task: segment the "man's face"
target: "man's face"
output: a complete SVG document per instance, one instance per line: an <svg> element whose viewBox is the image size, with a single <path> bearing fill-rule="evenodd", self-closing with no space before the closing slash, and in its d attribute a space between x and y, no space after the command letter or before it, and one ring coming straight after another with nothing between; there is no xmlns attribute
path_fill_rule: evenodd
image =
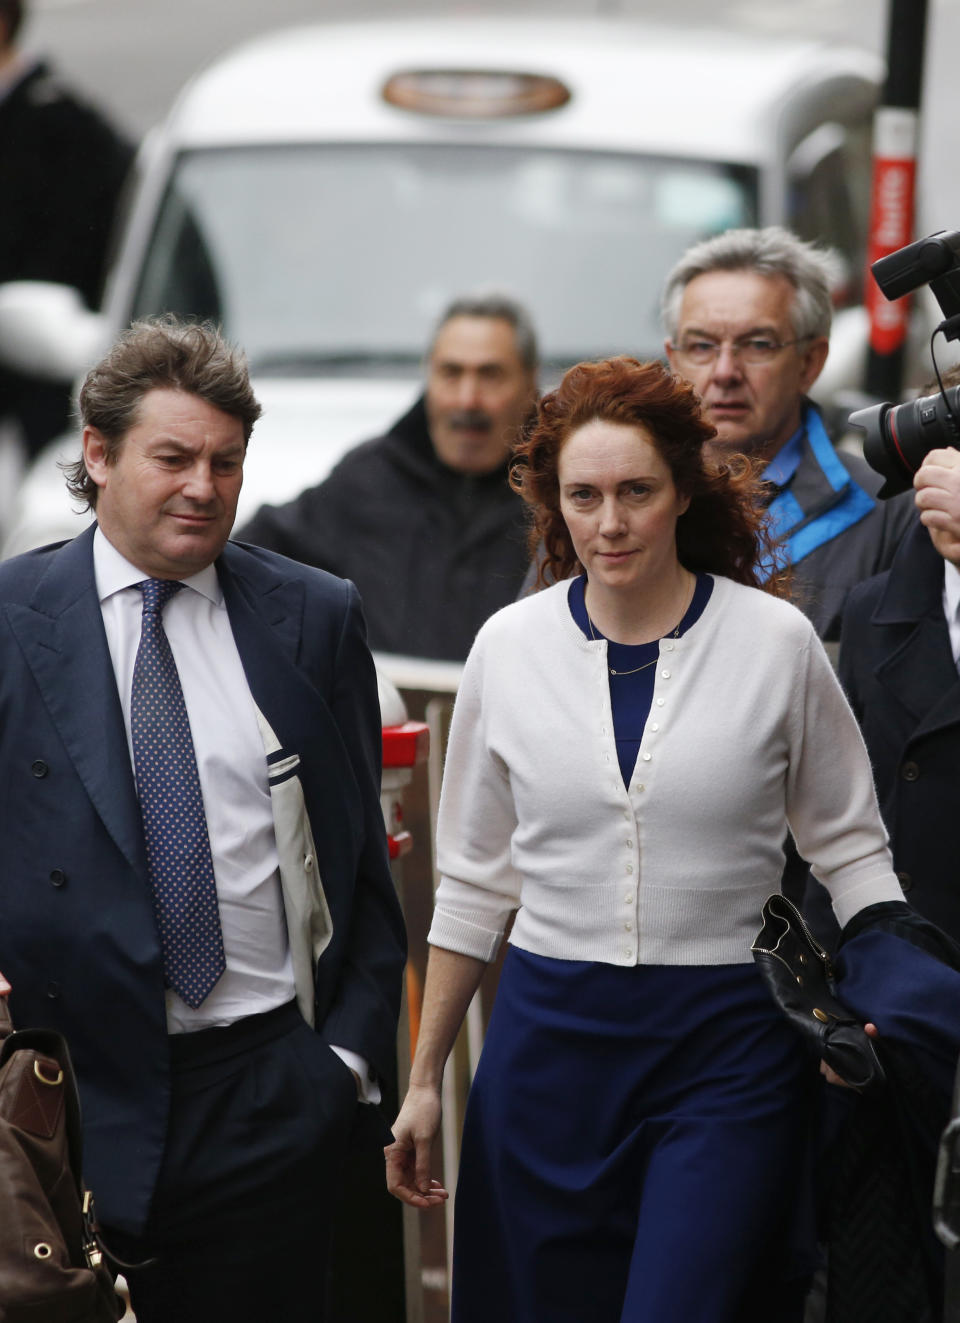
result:
<svg viewBox="0 0 960 1323"><path fill-rule="evenodd" d="M772 457L801 424L802 399L818 377L827 356L828 344L826 337L814 337L796 344L791 318L794 288L784 276L765 276L749 270L707 272L690 281L684 291L676 341L665 343L671 368L697 388L707 418L718 430L712 445ZM748 363L733 347L752 338L764 339L784 345L768 362ZM694 341L712 341L720 350L708 363L693 363L682 349Z"/></svg>
<svg viewBox="0 0 960 1323"><path fill-rule="evenodd" d="M534 405L536 386L533 373L527 370L518 355L514 330L510 323L500 318L457 316L445 323L440 330L429 359L426 389L426 412L431 441L440 460L450 468L465 473L481 474L493 471L503 463L520 427Z"/></svg>
<svg viewBox="0 0 960 1323"><path fill-rule="evenodd" d="M87 471L99 489L96 513L101 529L115 548L147 576L161 578L187 578L213 562L225 545L233 525L241 486L246 445L241 422L193 394L165 388L151 390L143 397L134 424L125 435L113 462L107 460L103 437L95 427L84 428L83 447Z"/></svg>

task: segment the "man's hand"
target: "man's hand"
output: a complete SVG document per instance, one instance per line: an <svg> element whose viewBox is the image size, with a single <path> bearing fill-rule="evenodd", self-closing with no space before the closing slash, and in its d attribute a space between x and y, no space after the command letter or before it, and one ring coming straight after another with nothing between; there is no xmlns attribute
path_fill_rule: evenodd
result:
<svg viewBox="0 0 960 1323"><path fill-rule="evenodd" d="M432 1087L411 1085L393 1128L395 1142L385 1148L387 1187L397 1198L413 1207L428 1208L443 1204L448 1198L448 1191L430 1176L430 1159L432 1143L440 1125L441 1109L439 1092Z"/></svg>
<svg viewBox="0 0 960 1323"><path fill-rule="evenodd" d="M8 995L12 990L11 985L0 972L0 996Z"/></svg>
<svg viewBox="0 0 960 1323"><path fill-rule="evenodd" d="M846 1088L856 1087L847 1084L847 1082L828 1066L825 1060L820 1060L820 1073L824 1076L828 1083ZM870 1037L874 1039L879 1037L879 1033L875 1024L868 1022L864 1027L866 1034Z"/></svg>
<svg viewBox="0 0 960 1323"><path fill-rule="evenodd" d="M937 551L946 559L960 567L960 449L945 448L930 451L914 478L915 502L921 521L928 529Z"/></svg>

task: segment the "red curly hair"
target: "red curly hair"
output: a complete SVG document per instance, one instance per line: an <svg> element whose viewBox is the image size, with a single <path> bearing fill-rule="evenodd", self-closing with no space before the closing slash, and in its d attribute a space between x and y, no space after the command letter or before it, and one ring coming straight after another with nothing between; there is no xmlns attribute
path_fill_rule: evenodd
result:
<svg viewBox="0 0 960 1323"><path fill-rule="evenodd" d="M593 420L644 427L672 475L676 490L690 499L689 507L677 521L677 550L681 565L694 572L710 572L784 596L787 585L784 573L777 573L763 583L759 565L776 563L764 518L758 465L745 455L734 454L718 462L704 457L704 443L716 436L716 429L702 417L699 399L692 386L655 361L644 363L626 356L577 364L566 373L557 389L541 398L536 416L514 448L510 482L531 510L530 552L539 556L537 587L569 577L580 566L561 511L557 463L565 441L576 431Z"/></svg>

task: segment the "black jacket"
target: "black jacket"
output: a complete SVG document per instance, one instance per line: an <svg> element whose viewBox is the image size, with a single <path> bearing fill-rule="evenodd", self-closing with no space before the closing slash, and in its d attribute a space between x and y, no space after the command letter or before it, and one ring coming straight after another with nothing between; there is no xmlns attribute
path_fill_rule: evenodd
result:
<svg viewBox="0 0 960 1323"><path fill-rule="evenodd" d="M370 646L375 650L442 660L464 660L480 625L496 610L517 598L528 564L524 503L508 486L506 465L488 475L467 475L453 471L437 459L428 432L423 398L383 436L350 450L324 481L283 506L264 506L236 536L352 580L360 591L367 620Z"/></svg>
<svg viewBox="0 0 960 1323"><path fill-rule="evenodd" d="M895 866L911 906L960 941L960 876L957 869L956 831L960 825L960 676L954 663L942 603L943 563L923 525L916 523L889 570L852 591L844 619L840 658L840 677L861 726L872 763L882 814L891 838Z"/></svg>
<svg viewBox="0 0 960 1323"><path fill-rule="evenodd" d="M916 521L888 570L853 588L843 617L839 674L864 733L899 878L913 908L955 940L960 939L960 892L954 836L960 815L960 683L942 605L943 563L925 527ZM931 1054L929 1029L937 1012L956 1017L956 992L947 984L940 995L921 969L899 954L862 963L861 978L872 968L882 985L859 995L841 976L841 995L866 1018L874 1018L883 992L896 1004L905 1028L911 996L917 1000L911 1033L902 1038L892 1023L878 1045L891 1085L876 1096L859 1099L833 1153L830 1215L832 1315L852 1323L938 1323L942 1317L943 1251L932 1235L930 1206L936 1145L948 1117L950 1090L958 1043ZM892 917L875 925L926 949L940 961L943 980L960 967L960 959L946 937L931 945L931 932L914 916L907 925L894 906L874 906L873 912L891 910ZM857 915L845 932L840 968L860 941L878 939Z"/></svg>
<svg viewBox="0 0 960 1323"><path fill-rule="evenodd" d="M933 1232L931 1207L937 1146L948 1117L960 1037L960 949L953 940L899 901L868 906L848 923L836 962L838 995L863 1021L872 1020L878 1027L877 1051L886 1072L886 1085L862 1095L826 1086L836 1130L824 1164L823 1236L829 1245L828 1323L939 1323L943 1317L944 1252Z"/></svg>
<svg viewBox="0 0 960 1323"><path fill-rule="evenodd" d="M96 110L74 97L45 63L35 65L0 103L0 280L48 280L77 287L91 309L99 304L114 216L134 150ZM0 370L0 414L19 418L30 450L36 450L65 426L69 408L69 389Z"/></svg>

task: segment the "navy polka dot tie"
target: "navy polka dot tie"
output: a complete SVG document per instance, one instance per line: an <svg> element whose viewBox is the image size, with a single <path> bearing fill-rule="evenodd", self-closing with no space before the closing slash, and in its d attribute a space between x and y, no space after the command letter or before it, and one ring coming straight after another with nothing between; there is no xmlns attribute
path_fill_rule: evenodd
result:
<svg viewBox="0 0 960 1323"><path fill-rule="evenodd" d="M226 969L214 872L193 742L178 672L162 623L162 608L185 585L176 581L149 579L136 585L143 593L141 636L134 667L131 696L131 728L137 788L145 834L146 852L167 983L190 1007L197 1008Z"/></svg>

